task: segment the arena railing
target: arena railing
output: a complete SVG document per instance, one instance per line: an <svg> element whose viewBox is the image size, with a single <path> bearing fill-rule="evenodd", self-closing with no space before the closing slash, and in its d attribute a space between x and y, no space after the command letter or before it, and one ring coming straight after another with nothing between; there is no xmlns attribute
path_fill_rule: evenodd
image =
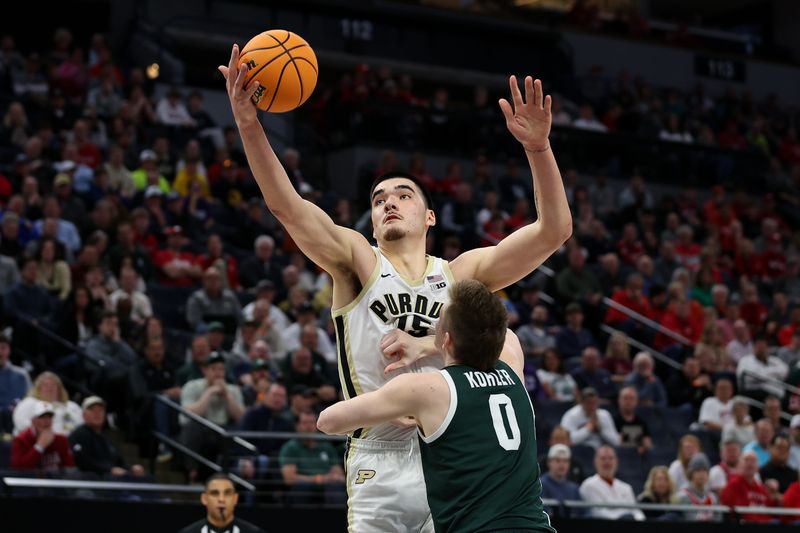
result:
<svg viewBox="0 0 800 533"><path fill-rule="evenodd" d="M753 398L743 395L737 396L745 403L750 406L759 409L763 409L765 403ZM786 411L780 410L781 418L788 421L791 421L792 415Z"/></svg>
<svg viewBox="0 0 800 533"><path fill-rule="evenodd" d="M741 519L741 515L752 514L761 514L778 517L783 516L800 516L800 508L784 508L753 506L736 506L720 505L698 506L690 504L669 504L651 503L593 502L578 500L563 500L543 498L543 504L554 509L586 509L603 508L636 510L684 513L689 512L711 512L715 514L730 514L737 519ZM603 517L591 517L598 519L603 519Z"/></svg>
<svg viewBox="0 0 800 533"><path fill-rule="evenodd" d="M640 351L644 351L650 354L659 361L677 370L681 370L682 366L677 361L658 351L631 337L626 335L626 341L628 345ZM625 333L610 326L603 324L600 328L601 330L610 335L617 333Z"/></svg>
<svg viewBox="0 0 800 533"><path fill-rule="evenodd" d="M62 479L45 479L5 476L0 479L6 490L11 492L15 489L57 489L80 490L115 491L155 492L164 493L203 493L203 487L198 485L176 485L157 483L145 483L106 481L93 481Z"/></svg>
<svg viewBox="0 0 800 533"><path fill-rule="evenodd" d="M102 369L106 366L104 361L96 358L78 346L65 339L53 331L43 325L34 317L22 312L16 311L13 317L23 322L28 326L34 329L39 333L59 345L74 353L80 358ZM36 354L37 358L40 354Z"/></svg>
<svg viewBox="0 0 800 533"><path fill-rule="evenodd" d="M199 424L222 438L221 463L225 465L229 464L230 444L235 444L254 454L258 453L257 447L241 437L231 433L220 426L190 411L163 395L155 395L155 399L164 404L179 414L188 418L190 422ZM157 430L153 430L152 433L154 437L181 453L190 457L216 472L226 472L226 468L202 456L195 451ZM241 478L235 474L227 472L235 482L251 491L255 491L255 486Z"/></svg>
<svg viewBox="0 0 800 533"><path fill-rule="evenodd" d="M740 390L748 390L744 386L745 378L752 378L752 379L770 384L782 389L785 392L800 395L800 388L783 381L756 373L749 370L743 370L741 374L737 376L738 385Z"/></svg>
<svg viewBox="0 0 800 533"><path fill-rule="evenodd" d="M609 298L604 296L601 301L606 307L610 307L624 314L632 319L649 328L668 337L685 346L692 346L693 342L678 333L664 327L660 324L623 305L616 302ZM553 280L556 278L556 272L546 265L542 265L537 269ZM647 348L648 352L653 349Z"/></svg>

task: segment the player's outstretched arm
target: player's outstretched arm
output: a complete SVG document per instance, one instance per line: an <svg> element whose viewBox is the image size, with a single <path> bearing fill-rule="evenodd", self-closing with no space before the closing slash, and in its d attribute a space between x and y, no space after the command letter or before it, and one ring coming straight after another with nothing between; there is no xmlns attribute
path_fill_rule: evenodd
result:
<svg viewBox="0 0 800 533"><path fill-rule="evenodd" d="M238 66L239 56L239 46L234 44L228 66L218 66L220 72L225 76L228 94L233 114L240 134L250 167L269 209L284 226L302 251L314 262L335 276L336 267L351 267L355 261L354 256L360 253L369 261L374 255L366 239L357 232L336 225L326 213L314 204L303 199L296 191L278 158L269 143L257 116L257 109L250 99L260 84L255 80L247 90L244 86L247 70L245 65ZM375 261L363 268L370 273Z"/></svg>
<svg viewBox="0 0 800 533"><path fill-rule="evenodd" d="M534 199L538 215L537 221L516 231L501 241L498 245L469 251L456 258L450 265L456 279L474 278L482 282L492 290L501 289L525 277L542 263L570 237L572 232L572 219L560 173L548 139L552 121L550 96L543 97L541 81L526 77L525 82L525 96L524 101L515 76L510 76L510 84L513 106L505 99L500 99L500 106L505 117L508 129L524 148L533 174Z"/></svg>
<svg viewBox="0 0 800 533"><path fill-rule="evenodd" d="M430 391L429 376L441 378L436 372L429 375L423 374L403 374L393 379L379 389L333 405L325 409L318 418L318 429L327 434L345 434L362 427L370 427L404 417L410 416L418 419L421 406L425 405L427 396Z"/></svg>

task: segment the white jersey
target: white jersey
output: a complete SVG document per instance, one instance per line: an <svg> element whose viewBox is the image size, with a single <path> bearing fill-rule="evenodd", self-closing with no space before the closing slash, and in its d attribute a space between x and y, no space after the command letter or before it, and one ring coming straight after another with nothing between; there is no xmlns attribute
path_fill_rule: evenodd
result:
<svg viewBox="0 0 800 533"><path fill-rule="evenodd" d="M449 297L448 289L454 280L447 261L428 255L426 271L419 280L411 280L399 274L391 263L377 248L373 248L377 257L375 269L356 298L348 305L332 312L336 331L339 373L345 399L376 390L393 377L405 371L417 372L437 370L434 366L416 363L405 370L393 372L386 377L383 370L392 361L384 356L380 348L381 339L387 333L397 328L417 337L426 336L433 333L433 327ZM375 427L359 429L352 433L353 438L383 440L403 440L415 438L415 428L403 429L387 423Z"/></svg>

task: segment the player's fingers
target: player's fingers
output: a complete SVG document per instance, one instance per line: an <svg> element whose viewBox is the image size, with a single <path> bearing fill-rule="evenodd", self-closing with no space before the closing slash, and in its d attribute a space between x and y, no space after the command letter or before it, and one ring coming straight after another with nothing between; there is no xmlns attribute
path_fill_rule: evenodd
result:
<svg viewBox="0 0 800 533"><path fill-rule="evenodd" d="M543 93L542 84L541 80L537 79L533 81L534 103L538 109L541 109L543 105Z"/></svg>
<svg viewBox="0 0 800 533"><path fill-rule="evenodd" d="M524 81L525 101L527 105L531 105L535 103L535 96L532 78L529 76L527 76Z"/></svg>
<svg viewBox="0 0 800 533"><path fill-rule="evenodd" d="M500 99L499 104L504 116L507 123L511 123L513 121L514 113L509 102L505 99Z"/></svg>
<svg viewBox="0 0 800 533"><path fill-rule="evenodd" d="M403 347L401 342L397 341L392 343L386 347L382 350L385 355L391 354L391 356L399 357L403 355L404 353Z"/></svg>
<svg viewBox="0 0 800 533"><path fill-rule="evenodd" d="M235 69L238 59L238 46L237 44L233 44L231 54L231 56L229 60L228 68L231 70Z"/></svg>
<svg viewBox="0 0 800 533"><path fill-rule="evenodd" d="M227 81L229 71L228 67L221 65L217 67L219 68L218 69L222 74Z"/></svg>
<svg viewBox="0 0 800 533"><path fill-rule="evenodd" d="M513 102L514 102L514 108L518 109L524 104L520 90L518 84L516 76L511 75L509 79L510 88Z"/></svg>
<svg viewBox="0 0 800 533"><path fill-rule="evenodd" d="M254 96L260 85L259 81L255 80L252 84L252 86L248 92L249 95L248 98L252 99Z"/></svg>
<svg viewBox="0 0 800 533"><path fill-rule="evenodd" d="M238 71L237 76L235 82L235 91L240 95L243 91L247 71L247 67L244 63L238 67Z"/></svg>
<svg viewBox="0 0 800 533"><path fill-rule="evenodd" d="M552 98L550 95L546 95L544 101L544 110L549 114L550 114L552 105Z"/></svg>
<svg viewBox="0 0 800 533"><path fill-rule="evenodd" d="M394 371L404 368L407 365L402 361L398 361L390 364L386 366L384 370L384 374L386 375Z"/></svg>
<svg viewBox="0 0 800 533"><path fill-rule="evenodd" d="M396 338L396 333L393 331L384 335L381 340L380 345L380 346L382 350L386 347L392 344Z"/></svg>

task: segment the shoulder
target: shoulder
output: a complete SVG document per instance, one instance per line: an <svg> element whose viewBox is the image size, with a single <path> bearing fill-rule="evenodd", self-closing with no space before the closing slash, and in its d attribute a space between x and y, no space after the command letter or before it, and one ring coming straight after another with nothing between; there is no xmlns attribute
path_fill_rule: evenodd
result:
<svg viewBox="0 0 800 533"><path fill-rule="evenodd" d="M179 533L199 533L206 524L206 520L199 520L180 530Z"/></svg>
<svg viewBox="0 0 800 533"><path fill-rule="evenodd" d="M264 530L253 524L244 520L240 519L236 519L235 524L241 529L243 533L264 533Z"/></svg>

